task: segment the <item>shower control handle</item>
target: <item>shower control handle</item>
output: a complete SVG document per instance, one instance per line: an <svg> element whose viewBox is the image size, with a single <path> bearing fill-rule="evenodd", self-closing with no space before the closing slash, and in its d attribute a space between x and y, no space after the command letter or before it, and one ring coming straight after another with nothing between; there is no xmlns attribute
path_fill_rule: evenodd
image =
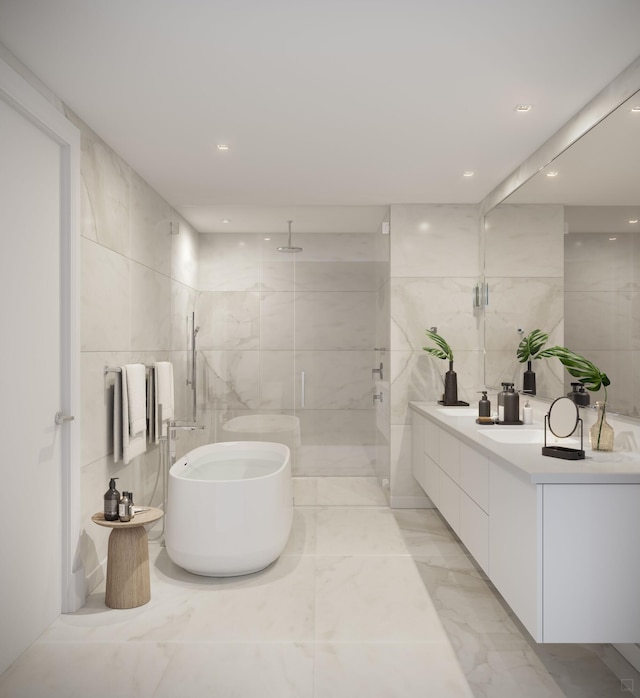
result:
<svg viewBox="0 0 640 698"><path fill-rule="evenodd" d="M376 368L372 369L372 377L374 377L376 373L379 375L379 379L383 381L383 364L384 363L380 362L379 368Z"/></svg>
<svg viewBox="0 0 640 698"><path fill-rule="evenodd" d="M59 426L67 422L73 421L76 417L69 415L65 415L59 411L55 413L54 421L55 419L55 424Z"/></svg>

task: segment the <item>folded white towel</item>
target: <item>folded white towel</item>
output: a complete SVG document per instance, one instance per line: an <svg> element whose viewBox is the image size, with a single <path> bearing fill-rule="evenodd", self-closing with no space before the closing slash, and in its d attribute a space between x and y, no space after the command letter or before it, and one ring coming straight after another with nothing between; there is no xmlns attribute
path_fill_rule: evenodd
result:
<svg viewBox="0 0 640 698"><path fill-rule="evenodd" d="M128 383L129 373L126 366L121 366L121 371L120 373L122 386L121 395L121 400L122 408L121 412L122 420L122 450L124 463L127 464L135 457L142 454L146 451L146 423L141 432L134 435L130 435L130 421L129 388ZM142 392L144 403L145 392L143 387Z"/></svg>
<svg viewBox="0 0 640 698"><path fill-rule="evenodd" d="M174 387L173 366L171 362L157 362L154 364L155 374L155 395L156 443L158 443L160 435L164 433L164 425L159 425L159 405L162 405L162 419L163 423L174 418Z"/></svg>
<svg viewBox="0 0 640 698"><path fill-rule="evenodd" d="M128 407L129 411L128 415L129 423L128 428L130 436L135 436L146 431L146 370L144 364L125 364L126 373L127 393Z"/></svg>

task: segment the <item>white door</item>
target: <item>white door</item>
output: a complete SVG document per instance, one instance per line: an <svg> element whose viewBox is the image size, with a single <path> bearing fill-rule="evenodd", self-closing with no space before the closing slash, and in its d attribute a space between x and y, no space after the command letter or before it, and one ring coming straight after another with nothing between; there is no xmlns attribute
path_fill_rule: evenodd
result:
<svg viewBox="0 0 640 698"><path fill-rule="evenodd" d="M0 489L2 493L0 537L1 580L0 589L0 671L4 670L61 612L63 604L64 573L69 563L65 560L68 536L70 493L69 463L72 422L60 426L55 423L56 412L70 408L68 306L69 282L68 246L69 222L68 150L52 131L0 91L0 317L2 332L0 343L1 398L0 403Z"/></svg>

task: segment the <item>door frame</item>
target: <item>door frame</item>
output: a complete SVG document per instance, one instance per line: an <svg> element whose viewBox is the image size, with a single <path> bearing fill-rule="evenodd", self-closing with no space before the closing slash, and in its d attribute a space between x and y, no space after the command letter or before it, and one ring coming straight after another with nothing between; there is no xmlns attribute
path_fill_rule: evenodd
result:
<svg viewBox="0 0 640 698"><path fill-rule="evenodd" d="M60 272L61 294L60 300L61 360L61 412L74 416L75 420L60 427L61 449L61 572L62 576L60 608L62 613L76 611L85 603L85 576L80 557L81 522L80 457L81 416L80 411L80 219L80 132L54 103L59 103L53 94L46 95L35 88L45 89L29 71L16 63L20 73L6 62L3 53L0 57L0 98L17 110L61 146L60 200Z"/></svg>

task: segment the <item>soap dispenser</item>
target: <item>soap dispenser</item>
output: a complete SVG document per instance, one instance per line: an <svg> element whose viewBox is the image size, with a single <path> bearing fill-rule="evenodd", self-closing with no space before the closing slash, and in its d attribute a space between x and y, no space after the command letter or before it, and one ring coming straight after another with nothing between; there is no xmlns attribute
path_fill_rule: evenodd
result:
<svg viewBox="0 0 640 698"><path fill-rule="evenodd" d="M501 383L502 387L502 391L498 395L498 422L502 422L505 420L504 413L504 398L507 392L508 386L513 384L505 382Z"/></svg>
<svg viewBox="0 0 640 698"><path fill-rule="evenodd" d="M577 405L582 406L590 406L590 397L588 393L587 393L583 384L579 384L577 392L575 396L574 401Z"/></svg>
<svg viewBox="0 0 640 698"><path fill-rule="evenodd" d="M516 424L520 423L519 416L519 395L514 390L514 384L508 384L507 389L504 395L504 423L511 424Z"/></svg>
<svg viewBox="0 0 640 698"><path fill-rule="evenodd" d="M477 423L482 424L492 424L493 420L491 416L491 403L487 396L487 391L482 391L482 396L478 403L478 417L476 420Z"/></svg>
<svg viewBox="0 0 640 698"><path fill-rule="evenodd" d="M117 521L119 517L118 507L120 498L120 494L116 488L115 483L116 478L110 478L109 489L104 496L104 519L107 521Z"/></svg>
<svg viewBox="0 0 640 698"><path fill-rule="evenodd" d="M118 509L119 519L122 522L129 522L131 519L131 512L130 507L129 492L123 491L121 499L119 501L119 505Z"/></svg>

